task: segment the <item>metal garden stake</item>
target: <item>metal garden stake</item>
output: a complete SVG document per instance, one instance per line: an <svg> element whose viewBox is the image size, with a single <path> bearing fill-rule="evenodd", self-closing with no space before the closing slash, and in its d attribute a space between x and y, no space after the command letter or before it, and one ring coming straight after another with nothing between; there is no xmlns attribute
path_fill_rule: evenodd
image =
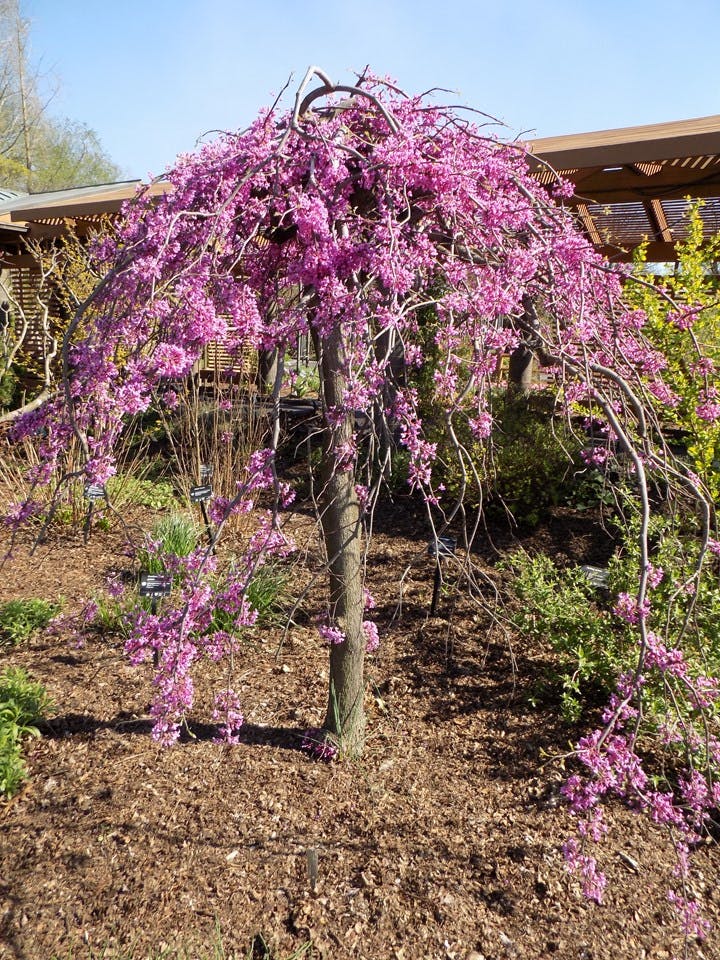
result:
<svg viewBox="0 0 720 960"><path fill-rule="evenodd" d="M436 560L435 567L433 593L432 601L430 611L430 616L435 616L442 583L442 575L441 566L442 560L454 556L456 550L457 542L455 538L447 536L440 536L430 542L428 546L428 555Z"/></svg>
<svg viewBox="0 0 720 960"><path fill-rule="evenodd" d="M88 542L95 505L98 500L105 500L107 503L107 494L105 486L101 484L95 484L87 483L84 488L84 497L89 503L88 511L83 530L84 542Z"/></svg>
<svg viewBox="0 0 720 960"><path fill-rule="evenodd" d="M212 496L212 485L207 481L211 478L213 470L212 465L201 464L199 469L201 484L190 488L189 495L191 503L199 503L208 540L212 546L214 536L207 508L207 502Z"/></svg>

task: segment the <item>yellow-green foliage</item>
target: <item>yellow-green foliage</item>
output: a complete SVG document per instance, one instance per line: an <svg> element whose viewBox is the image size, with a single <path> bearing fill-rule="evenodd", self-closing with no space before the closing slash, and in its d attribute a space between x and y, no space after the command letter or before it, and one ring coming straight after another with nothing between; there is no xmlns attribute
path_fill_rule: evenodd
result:
<svg viewBox="0 0 720 960"><path fill-rule="evenodd" d="M695 412L705 398L706 386L714 387L720 375L720 287L712 266L720 259L720 235L708 239L704 237L700 208L702 201L688 206L688 239L677 244L678 264L673 274L658 280L678 306L692 310L694 319L691 329L682 329L676 322L676 311L670 302L655 290L640 284L628 284L628 296L648 317L647 332L668 359L668 367L663 378L681 399L675 410L665 406L661 412L662 420L682 430L687 435L687 450L696 471L703 479L716 501L720 498L720 422L707 422ZM648 276L646 243L635 252L635 276L642 278ZM708 382L697 371L698 346L701 354L713 361L716 372L707 374Z"/></svg>

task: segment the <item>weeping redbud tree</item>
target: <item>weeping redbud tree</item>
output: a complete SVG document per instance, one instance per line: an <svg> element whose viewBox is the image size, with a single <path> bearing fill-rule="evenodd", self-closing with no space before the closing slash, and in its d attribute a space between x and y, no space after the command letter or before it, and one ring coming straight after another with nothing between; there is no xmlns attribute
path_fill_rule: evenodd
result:
<svg viewBox="0 0 720 960"><path fill-rule="evenodd" d="M378 640L363 575L373 508L396 449L408 451L410 484L424 500L433 536L462 525L464 563L470 576L474 528L462 504L467 487L481 480L464 438L491 445L494 425L491 385L503 356L539 358L566 409L591 415L606 443L587 454L592 461L621 456L637 490L639 577L633 593L618 599L616 613L638 636L638 667L622 678L601 730L579 748L588 775L569 788L575 809L590 818L583 837L598 835L597 802L605 793L630 794L659 821L674 827L687 820L681 802L652 791L636 754L638 703L646 670L673 659L668 642L650 629L651 593L659 577L651 562L648 532L653 488L667 500L685 497L698 520L699 546L690 586L698 583L710 533L711 510L699 480L671 455L661 436L662 410L678 401L663 380L664 358L644 337L645 315L623 303L622 276L595 253L560 202L572 189L558 180L552 198L530 173L522 146L498 142L474 114L405 94L389 83L365 74L353 86L335 85L316 67L305 76L291 110L267 109L242 133L225 135L179 160L167 176L171 189L159 198L142 191L127 206L115 237L98 242L94 253L106 277L79 311L66 337L64 386L57 396L21 421L19 435L38 434L43 463L33 479L41 485L62 480L62 453L74 436L83 444L86 480L104 482L114 471L113 450L124 422L156 401L172 408L178 399L173 384L190 374L206 343L216 341L233 355L252 349L274 358L276 372L267 387L274 407L274 428L267 446L238 468L238 495L214 505L219 536L229 515L243 512L255 524L244 553L222 578L210 577L218 560L208 548L187 561L180 598L160 615L139 614L128 648L134 660L155 659L155 737L172 743L193 697L192 666L202 654L219 659L234 652L234 631L218 628L212 611L223 610L235 628L253 621L247 586L266 557L292 549L282 521L293 496L278 475L279 400L285 355L301 335L310 335L317 356L322 414L322 465L318 508L330 583L319 632L330 648L330 691L320 750L360 751L364 735L364 655ZM457 502L448 505L432 482L436 449L422 421L411 372L426 363L427 315L434 316L434 427L443 424L462 477ZM567 852L595 897L603 890L591 857L572 845ZM240 721L236 696L226 689L215 706L228 715L224 731L231 740ZM707 770L718 749L714 739L704 754L702 816L714 788ZM689 752L692 777L701 766L697 750ZM35 510L31 501L16 511L20 519ZM693 323L690 311L681 317L683 330Z"/></svg>

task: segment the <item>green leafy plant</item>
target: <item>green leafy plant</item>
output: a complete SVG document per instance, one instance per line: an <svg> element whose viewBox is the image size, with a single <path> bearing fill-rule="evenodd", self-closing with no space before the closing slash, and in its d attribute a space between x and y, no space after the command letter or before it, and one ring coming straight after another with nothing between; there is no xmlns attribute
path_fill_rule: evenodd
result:
<svg viewBox="0 0 720 960"><path fill-rule="evenodd" d="M576 474L574 481L567 494L566 501L571 507L580 512L589 511L599 507L612 507L616 501L616 496L604 472L594 467L589 467Z"/></svg>
<svg viewBox="0 0 720 960"><path fill-rule="evenodd" d="M51 704L42 684L32 681L23 668L8 668L0 674L0 794L9 797L14 795L27 777L27 770L22 755L22 743L25 738L40 736L36 725L50 709Z"/></svg>
<svg viewBox="0 0 720 960"><path fill-rule="evenodd" d="M45 629L51 620L60 611L60 604L55 604L39 598L29 598L9 601L0 605L0 644L16 645L29 639L35 631Z"/></svg>
<svg viewBox="0 0 720 960"><path fill-rule="evenodd" d="M310 367L302 367L290 381L290 387L291 395L300 398L308 396L318 396L320 389L320 379L317 369Z"/></svg>
<svg viewBox="0 0 720 960"><path fill-rule="evenodd" d="M504 564L514 575L514 590L518 603L511 619L523 636L537 639L554 653L556 660L539 684L534 699L559 693L561 713L567 720L576 721L612 691L617 677L637 669L631 626L613 610L623 596L631 604L636 594L641 562L638 531L642 520L628 496L617 501L624 514L608 518L617 530L617 547L608 564L606 588L593 584L582 568L560 568L546 554L532 557L522 551L512 554ZM689 684L697 682L702 686L704 676L720 677L720 583L717 568L698 579L697 564L700 536L699 521L694 516L658 513L649 520L651 561L647 569L650 602L647 629L656 650L660 643L669 658L684 665L675 671L663 671L650 666L645 668L642 689L642 716L645 736L666 732L670 703L687 731L694 730L693 740L698 758L702 755L707 738L708 717L720 710L710 697L702 708L685 694Z"/></svg>
<svg viewBox="0 0 720 960"><path fill-rule="evenodd" d="M664 297L655 287L643 283L627 285L628 297L648 315L646 331L661 350L668 363L663 380L675 393L678 402L674 407L664 401L658 404L663 421L675 427L694 467L716 500L720 497L720 420L708 417L707 408L714 403L717 389L716 372L720 367L720 286L714 265L720 257L720 234L707 239L700 213L702 202L688 202L686 239L676 244L678 262L674 274L663 278L663 286L675 304ZM641 280L648 276L647 245L643 245L635 253L635 276ZM697 375L698 345L702 355L714 365L714 370L709 370L707 384Z"/></svg>
<svg viewBox="0 0 720 960"><path fill-rule="evenodd" d="M133 504L157 510L177 508L178 502L175 497L172 484L166 480L156 480L134 476L130 474L120 474L110 478L107 484L108 495L116 508L129 504Z"/></svg>
<svg viewBox="0 0 720 960"><path fill-rule="evenodd" d="M562 421L554 420L546 409L528 404L524 397L507 400L502 411L501 428L487 483L489 499L493 505L509 509L517 522L530 526L538 525L548 508L565 501L571 488L573 474L581 446Z"/></svg>
<svg viewBox="0 0 720 960"><path fill-rule="evenodd" d="M615 629L610 612L602 608L596 588L581 569L561 569L545 554L531 556L519 550L508 558L505 565L514 575L514 589L521 606L512 615L513 624L524 637L532 637L548 645L557 656L557 660L537 689L538 697L559 688L561 713L567 721L577 721L588 703L594 703L612 690L614 680L631 649L623 632Z"/></svg>
<svg viewBox="0 0 720 960"><path fill-rule="evenodd" d="M3 361L0 357L0 410L12 407L17 389L18 383L17 379L12 369L3 371Z"/></svg>
<svg viewBox="0 0 720 960"><path fill-rule="evenodd" d="M564 421L554 417L555 397L550 391L536 391L528 395L509 396L503 391L492 395L492 414L498 426L491 440L476 440L469 429L469 413L454 414L453 429L462 448L464 463L460 462L443 426L438 424L434 438L438 444L439 457L434 470L435 484L444 486L447 497L458 497L465 477L468 483L464 501L476 506L482 501L490 512L502 513L508 510L519 525L536 526L551 506L567 501L573 488L573 476L579 461L581 442Z"/></svg>

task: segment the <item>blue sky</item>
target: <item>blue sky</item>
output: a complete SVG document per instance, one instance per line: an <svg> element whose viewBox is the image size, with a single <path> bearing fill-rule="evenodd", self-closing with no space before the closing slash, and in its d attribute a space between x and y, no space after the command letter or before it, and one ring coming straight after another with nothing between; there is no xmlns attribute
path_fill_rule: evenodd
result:
<svg viewBox="0 0 720 960"><path fill-rule="evenodd" d="M458 92L446 98L492 113L509 125L511 136L526 131L542 136L720 114L720 73L717 62L720 10L719 0L689 0L685 2L606 0L603 4L586 0L475 0L359 0L355 3L309 0L171 0L21 0L22 13L31 20L31 59L57 88L50 111L89 124L127 176L143 178L161 173L178 152L190 150L205 131L245 127L260 107L271 102L290 76L298 84L309 64L318 64L336 80L352 81L352 72L370 64L375 73L392 75L410 93L441 85Z"/></svg>

